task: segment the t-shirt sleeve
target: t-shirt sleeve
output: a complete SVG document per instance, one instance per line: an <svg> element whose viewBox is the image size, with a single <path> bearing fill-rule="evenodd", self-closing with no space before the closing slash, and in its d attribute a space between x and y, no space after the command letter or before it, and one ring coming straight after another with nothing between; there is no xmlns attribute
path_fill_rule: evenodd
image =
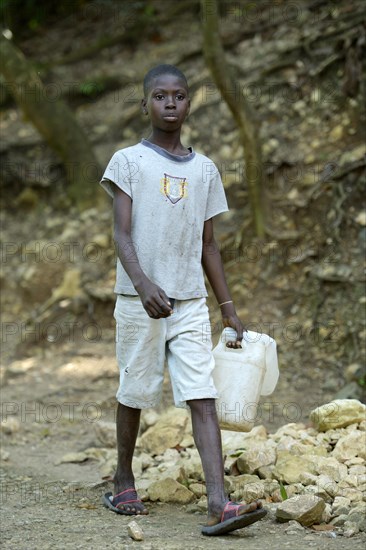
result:
<svg viewBox="0 0 366 550"><path fill-rule="evenodd" d="M112 157L107 166L100 182L101 185L112 198L114 194L112 182L132 198L131 177L131 164L126 157L121 151L117 151Z"/></svg>
<svg viewBox="0 0 366 550"><path fill-rule="evenodd" d="M214 169L210 181L209 185L209 189L206 207L205 217L205 221L223 212L228 211L228 207L223 184L221 178L220 174L216 166L213 163Z"/></svg>

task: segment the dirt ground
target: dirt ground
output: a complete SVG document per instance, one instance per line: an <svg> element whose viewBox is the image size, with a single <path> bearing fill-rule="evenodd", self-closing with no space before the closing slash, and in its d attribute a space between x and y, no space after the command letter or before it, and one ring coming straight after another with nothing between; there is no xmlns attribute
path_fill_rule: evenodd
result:
<svg viewBox="0 0 366 550"><path fill-rule="evenodd" d="M285 533L288 525L275 522L273 504L268 504L269 513L260 523L221 538L207 538L200 534L200 526L205 520L205 514L188 513L185 506L147 503L150 513L148 517L139 518L145 537L143 542L132 541L127 533L127 525L131 518L118 516L103 507L100 497L112 487L109 481L103 481L96 462L88 461L81 463L57 463L65 453L79 451L92 446L100 446L94 428L99 419L114 420L114 401L111 397L115 391L117 381L112 341L109 356L102 345L87 357L85 349L80 345L79 354L67 359L66 349L53 357L31 358L15 363L2 394L2 406L9 412L16 407L19 424L13 433L3 435L1 476L2 532L2 547L9 549L49 549L132 548L138 546L147 550L178 549L237 549L260 550L265 548L299 550L309 546L320 550L364 548L366 533L347 539L334 532L316 532L309 528L298 534ZM170 389L167 381L162 408L171 398Z"/></svg>

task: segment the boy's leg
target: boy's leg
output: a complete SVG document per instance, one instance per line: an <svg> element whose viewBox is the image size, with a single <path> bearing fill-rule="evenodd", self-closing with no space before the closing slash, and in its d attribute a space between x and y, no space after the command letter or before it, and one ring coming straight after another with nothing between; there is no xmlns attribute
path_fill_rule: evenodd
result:
<svg viewBox="0 0 366 550"><path fill-rule="evenodd" d="M114 486L115 494L119 494L126 490L135 488L135 481L132 469L132 462L135 445L139 427L141 410L129 407L118 402L117 413L117 450L118 454L117 469L114 478ZM141 502L119 504L119 509L138 514L146 514L147 510ZM132 499L131 494L127 496L126 500Z"/></svg>
<svg viewBox="0 0 366 550"><path fill-rule="evenodd" d="M200 455L205 476L208 504L208 525L213 525L219 522L224 508L229 499L225 493L224 486L224 469L222 451L221 436L217 416L214 399L197 399L186 401L191 410L193 434L196 445ZM239 510L238 515L241 515L261 507L261 502L254 502L248 505L242 505Z"/></svg>

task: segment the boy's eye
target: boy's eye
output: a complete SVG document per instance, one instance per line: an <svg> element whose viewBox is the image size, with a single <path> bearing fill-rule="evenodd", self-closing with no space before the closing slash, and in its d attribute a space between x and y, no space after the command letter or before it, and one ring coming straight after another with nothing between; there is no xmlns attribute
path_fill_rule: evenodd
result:
<svg viewBox="0 0 366 550"><path fill-rule="evenodd" d="M178 94L176 97L177 99L181 101L184 100L185 96L182 94Z"/></svg>
<svg viewBox="0 0 366 550"><path fill-rule="evenodd" d="M165 97L161 94L156 94L155 97L157 100L161 100Z"/></svg>

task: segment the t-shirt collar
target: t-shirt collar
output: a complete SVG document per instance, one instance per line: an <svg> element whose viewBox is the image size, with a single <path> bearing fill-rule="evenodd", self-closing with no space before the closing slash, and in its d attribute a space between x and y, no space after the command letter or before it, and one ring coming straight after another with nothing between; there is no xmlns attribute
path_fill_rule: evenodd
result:
<svg viewBox="0 0 366 550"><path fill-rule="evenodd" d="M190 153L186 155L179 155L173 154L157 145L152 143L145 139L141 139L141 144L153 150L162 156L170 160L178 162L186 162L191 160L195 157L195 153L192 148L193 147L188 147Z"/></svg>

